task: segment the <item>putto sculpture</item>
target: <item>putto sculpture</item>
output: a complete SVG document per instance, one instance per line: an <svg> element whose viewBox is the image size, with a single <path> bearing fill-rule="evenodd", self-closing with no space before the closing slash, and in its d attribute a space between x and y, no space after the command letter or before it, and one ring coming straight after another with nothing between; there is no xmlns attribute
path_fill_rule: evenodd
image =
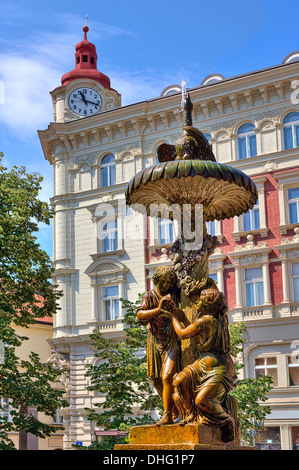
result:
<svg viewBox="0 0 299 470"><path fill-rule="evenodd" d="M252 180L245 174L235 168L217 162L207 139L192 123L192 102L184 87L182 93L183 131L176 145L162 144L157 151L159 163L140 172L129 182L126 194L127 203L137 210L145 207L148 215L162 216L166 214L179 223L179 235L170 250L171 266L160 266L154 273L153 281L156 287L145 294L137 315L138 320L148 328L147 364L148 375L164 403L164 414L156 424L159 429L175 426L188 430L188 425L209 426L220 430L221 442L230 442L236 440L238 434L237 401L228 393L235 388L236 380L235 366L230 354L230 341L226 301L213 279L209 278L208 259L218 245L218 240L207 233L206 222L238 216L252 208L257 200L257 190ZM188 230L180 217L187 206L190 226ZM176 438L182 440L181 434ZM198 212L203 216L198 218Z"/></svg>

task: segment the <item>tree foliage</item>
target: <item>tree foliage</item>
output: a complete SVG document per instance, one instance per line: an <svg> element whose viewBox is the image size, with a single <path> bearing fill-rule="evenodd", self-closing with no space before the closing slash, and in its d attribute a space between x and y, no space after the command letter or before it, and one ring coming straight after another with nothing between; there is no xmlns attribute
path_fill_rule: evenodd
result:
<svg viewBox="0 0 299 470"><path fill-rule="evenodd" d="M253 444L254 437L262 430L265 417L271 410L270 406L265 405L268 393L271 389L273 384L273 377L268 375L257 378L250 378L238 379L236 389L231 394L238 400L238 417L240 424L242 440L249 445ZM244 340L244 332L246 329L246 324L242 321L237 323L230 323L229 328L232 348L231 353L235 361L236 369L238 371L244 367L243 363L239 361L239 357L242 356Z"/></svg>
<svg viewBox="0 0 299 470"><path fill-rule="evenodd" d="M56 312L59 295L51 280L53 273L52 263L48 255L37 242L36 233L40 223L49 224L53 214L51 207L37 198L41 188L42 178L39 174L27 174L25 167L14 167L9 171L3 164L3 154L0 152L0 341L4 348L4 354L0 364L0 397L8 399L11 410L9 421L6 416L4 410L0 408L0 449L13 449L14 445L8 436L8 432L29 432L42 438L53 432L53 428L32 415L29 408L33 407L47 415L54 416L56 409L66 405L66 401L61 401L62 392L53 389L53 385L61 371L55 370L51 364L43 364L37 353L32 352L26 360L18 357L20 346L29 338L16 332L17 327L24 329L35 323L38 318L50 317Z"/></svg>
<svg viewBox="0 0 299 470"><path fill-rule="evenodd" d="M144 352L146 345L146 328L141 326L136 318L136 311L141 301L141 295L135 303L122 299L123 307L127 310L124 318L126 337L121 343L109 339L105 339L99 330L95 330L91 336L96 353L95 357L99 358L100 363L93 365L88 365L87 375L90 379L91 384L87 389L105 395L105 402L94 406L100 407L102 412L98 414L97 409L88 409L88 419L95 422L97 426L107 429L114 429L125 430L134 425L154 423L148 412L160 405L160 398L156 396L147 377L146 368L146 358ZM133 413L138 406L144 412L139 415Z"/></svg>

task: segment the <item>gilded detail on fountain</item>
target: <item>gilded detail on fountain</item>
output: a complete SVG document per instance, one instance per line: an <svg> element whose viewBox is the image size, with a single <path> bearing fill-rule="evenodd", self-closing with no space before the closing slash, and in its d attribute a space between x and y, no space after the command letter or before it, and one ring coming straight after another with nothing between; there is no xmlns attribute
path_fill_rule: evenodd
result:
<svg viewBox="0 0 299 470"><path fill-rule="evenodd" d="M253 182L247 175L233 167L216 162L212 149L204 135L192 125L192 102L183 87L183 131L176 145L163 144L158 147L157 154L159 163L140 172L129 182L126 194L127 203L138 209L138 205L145 207L148 215L152 215L151 206L157 207L156 214L163 217L164 209L174 207L182 213L186 204L190 214L191 233L202 232L201 244L188 249L188 238L185 227L181 224L180 236L176 240L170 250L172 266L162 266L156 269L153 280L156 287L146 293L137 314L139 321L148 327L147 364L148 375L164 403L164 413L155 427L197 424L201 426L212 425L221 429L222 442L234 441L238 435L237 402L229 393L235 387L236 375L234 364L230 354L230 342L226 301L223 293L218 290L217 285L209 276L208 259L218 245L217 237L210 236L207 232L205 222L225 219L240 215L253 207L257 200L257 191ZM195 210L199 205L202 209L202 225L198 227Z"/></svg>

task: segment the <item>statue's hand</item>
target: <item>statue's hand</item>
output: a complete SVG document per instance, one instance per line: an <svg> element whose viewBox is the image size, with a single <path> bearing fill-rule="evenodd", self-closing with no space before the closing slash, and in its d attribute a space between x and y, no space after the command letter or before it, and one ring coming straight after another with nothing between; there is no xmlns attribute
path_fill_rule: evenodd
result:
<svg viewBox="0 0 299 470"><path fill-rule="evenodd" d="M168 314L169 313L173 313L175 310L175 304L170 294L168 294L162 298L160 302L161 304L161 309L166 310Z"/></svg>
<svg viewBox="0 0 299 470"><path fill-rule="evenodd" d="M159 304L162 307L165 301L171 301L171 296L170 294L166 294L168 295L163 296L160 301Z"/></svg>

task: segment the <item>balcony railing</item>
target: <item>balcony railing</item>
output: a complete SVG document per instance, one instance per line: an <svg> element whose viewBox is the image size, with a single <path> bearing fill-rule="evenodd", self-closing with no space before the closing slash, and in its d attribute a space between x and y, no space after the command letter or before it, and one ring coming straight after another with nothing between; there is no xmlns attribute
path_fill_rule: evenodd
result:
<svg viewBox="0 0 299 470"><path fill-rule="evenodd" d="M123 331L124 327L122 319L117 319L113 320L110 320L98 322L97 326L103 333L107 332L116 331Z"/></svg>

